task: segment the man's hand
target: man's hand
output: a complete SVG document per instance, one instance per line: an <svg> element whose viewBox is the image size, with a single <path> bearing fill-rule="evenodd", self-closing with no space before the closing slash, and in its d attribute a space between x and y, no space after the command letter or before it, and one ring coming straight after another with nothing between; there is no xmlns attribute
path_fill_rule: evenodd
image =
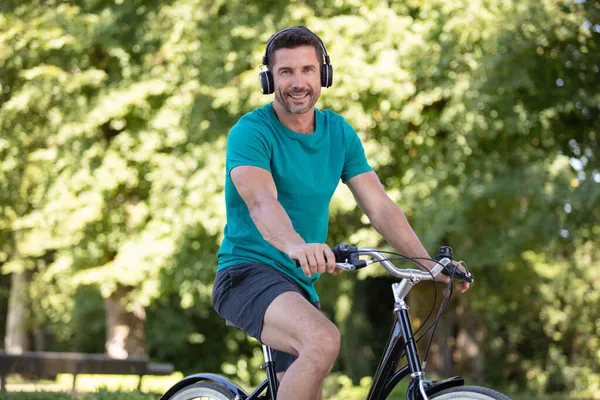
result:
<svg viewBox="0 0 600 400"><path fill-rule="evenodd" d="M336 263L334 254L328 246L324 244L314 243L304 243L306 244L297 245L291 248L287 253L290 258L299 262L305 275L310 278L314 273L332 273L336 271Z"/></svg>
<svg viewBox="0 0 600 400"><path fill-rule="evenodd" d="M456 289L462 293L466 292L470 287L470 283L464 282L458 282L456 285ZM445 283L449 283L450 279L450 277L444 274L441 273L436 276L436 281L439 282ZM458 261L456 263L461 271L466 272L466 269L463 264L464 264L463 261Z"/></svg>

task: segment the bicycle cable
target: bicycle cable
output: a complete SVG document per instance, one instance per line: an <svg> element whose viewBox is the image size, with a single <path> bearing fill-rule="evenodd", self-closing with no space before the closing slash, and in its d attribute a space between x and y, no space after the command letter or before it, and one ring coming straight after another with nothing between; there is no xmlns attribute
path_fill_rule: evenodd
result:
<svg viewBox="0 0 600 400"><path fill-rule="evenodd" d="M429 354L435 332L442 314L444 313L449 304L452 297L453 291L452 280L454 276L454 272L450 277L450 281L444 293L443 298L447 301L442 301L438 314L428 329L423 332L420 338L416 339L418 343L422 338L424 338L428 331L432 328L434 328L430 336L429 340L423 360L426 365L427 358ZM446 299L446 294L448 291L449 288L449 294Z"/></svg>
<svg viewBox="0 0 600 400"><path fill-rule="evenodd" d="M442 297L442 301L436 317L429 327L417 338L415 342L418 343L426 336L429 331L433 328L427 348L423 359L423 363L427 364L426 363L431 346L432 342L437 326L442 315L446 310L452 298L453 292L453 288L452 284L454 277L456 273L456 269L451 270L449 271L447 267L443 267L452 274L449 277L449 281L447 286ZM430 312L435 308L435 303L437 299L437 286L435 290L436 295L434 300L434 304ZM420 329L420 328L424 326L424 323L414 334L415 337ZM433 260L429 258L421 257L418 259Z"/></svg>
<svg viewBox="0 0 600 400"><path fill-rule="evenodd" d="M434 310L437 299L437 287L435 284L435 278L432 274L431 271L420 262L417 260L432 261L440 265L439 261L426 257L412 257L389 251L378 251L383 254L390 254L397 257L390 257L380 260L374 260L375 263L383 261L406 260L410 261L424 269L433 277L432 281L434 284L434 300L430 311L424 321L408 340L405 340L405 343L400 350L400 355L404 352L406 347L410 341L414 339L421 329L426 325ZM438 313L436 317L415 342L418 343L433 328L423 361L425 365L429 354L435 332L442 314L444 313L451 300L453 292L452 282L456 272L456 270L454 269L450 271L449 281L444 292ZM447 270L449 269L446 266L442 266ZM448 290L450 291L448 295Z"/></svg>
<svg viewBox="0 0 600 400"><path fill-rule="evenodd" d="M432 282L434 286L434 297L433 304L427 316L417 330L414 332L413 337L415 337L422 328L426 325L430 318L435 308L435 303L436 305L438 295L436 283L435 279L428 268L423 265L423 264L416 260L420 259L429 260L433 260L428 258L422 257L410 257L406 256L396 253L388 252L384 252L394 254L400 257L396 257L386 258L380 261L391 261L402 260L404 261L409 260L420 266L428 272L433 278ZM374 262L380 262L378 259Z"/></svg>
<svg viewBox="0 0 600 400"><path fill-rule="evenodd" d="M406 260L410 261L424 269L432 276L432 282L434 285L434 301L428 315L420 326L405 342L399 353L402 354L410 341L414 339L421 329L426 326L435 308L437 301L437 288L435 278L429 269L422 264L419 260L432 261L442 266L446 269L448 268L439 263L439 261L426 257L412 257L389 251L378 251L381 253L394 255L397 257L390 257L380 260L374 260L375 263L383 261ZM439 320L441 313L439 312L436 318L429 326L421 336L421 337L414 342L418 343L420 340L432 327ZM449 285L450 287L452 282L450 278ZM444 297L447 293L447 288L444 294ZM444 300L442 300L442 304L444 304ZM445 309L440 312L446 311Z"/></svg>
<svg viewBox="0 0 600 400"><path fill-rule="evenodd" d="M422 333L420 337L416 339L416 343L417 343L426 336L429 330L433 329L430 338L423 361L425 365L431 347L432 341L440 319L442 315L446 310L449 304L453 294L453 288L452 284L454 277L456 273L456 269L448 271L452 274L449 277L449 281L444 292L438 313L436 317L426 330ZM446 271L448 269L445 267ZM437 287L436 290L437 293Z"/></svg>

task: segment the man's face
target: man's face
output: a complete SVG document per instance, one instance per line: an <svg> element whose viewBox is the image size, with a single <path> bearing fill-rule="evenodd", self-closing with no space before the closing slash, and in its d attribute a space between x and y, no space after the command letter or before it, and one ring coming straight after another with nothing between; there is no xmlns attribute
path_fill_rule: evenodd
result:
<svg viewBox="0 0 600 400"><path fill-rule="evenodd" d="M275 99L287 112L295 114L303 114L312 110L320 95L320 66L315 47L308 45L304 45L293 49L282 48L275 51L274 63L272 71L274 79L275 91Z"/></svg>

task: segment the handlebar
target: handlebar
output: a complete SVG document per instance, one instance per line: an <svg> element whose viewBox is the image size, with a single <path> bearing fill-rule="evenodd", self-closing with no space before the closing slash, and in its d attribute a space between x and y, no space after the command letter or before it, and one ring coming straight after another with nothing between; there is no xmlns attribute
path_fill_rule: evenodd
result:
<svg viewBox="0 0 600 400"><path fill-rule="evenodd" d="M468 271L464 272L457 267L457 265L452 263L452 249L448 246L442 247L438 253L438 260L435 266L429 272L416 269L402 269L397 267L390 261L388 256L384 255L379 250L368 248L361 248L345 244L341 244L331 249L335 256L337 267L345 271L350 271L363 268L373 263L378 262L392 275L401 279L418 280L433 280L440 272L453 277L465 282L474 283L474 278ZM358 259L360 255L370 256L377 261L370 260L368 261ZM295 265L299 266L298 261Z"/></svg>

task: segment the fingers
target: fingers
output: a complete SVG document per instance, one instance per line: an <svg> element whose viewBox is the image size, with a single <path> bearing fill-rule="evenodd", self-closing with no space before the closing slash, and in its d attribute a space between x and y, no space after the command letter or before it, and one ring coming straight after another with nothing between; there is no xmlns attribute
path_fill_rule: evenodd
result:
<svg viewBox="0 0 600 400"><path fill-rule="evenodd" d="M328 246L324 246L324 253L326 260L327 273L331 273L336 272L337 267L336 266L336 261L335 256L331 250Z"/></svg>
<svg viewBox="0 0 600 400"><path fill-rule="evenodd" d="M301 253L296 256L292 258L296 259L299 262L303 271L305 275L305 276L309 277L313 274L312 273L309 266L308 260L305 254Z"/></svg>
<svg viewBox="0 0 600 400"><path fill-rule="evenodd" d="M311 272L311 275L316 273L319 272L319 263L316 254L312 252L311 252L307 254L307 258L309 263L309 268Z"/></svg>
<svg viewBox="0 0 600 400"><path fill-rule="evenodd" d="M317 272L323 273L327 272L327 265L326 263L324 254L322 250L317 250L314 255L317 263Z"/></svg>
<svg viewBox="0 0 600 400"><path fill-rule="evenodd" d="M470 283L466 282L457 282L456 285L456 289L462 293L466 292L470 287ZM438 274L435 279L437 282L446 283L446 284L450 282L450 277L444 274ZM467 271L466 266L465 266L463 261L459 261L456 263L458 268L462 271L466 273Z"/></svg>
<svg viewBox="0 0 600 400"><path fill-rule="evenodd" d="M466 292L470 287L470 283L464 282L460 282L456 283L456 289L462 293ZM437 275L435 281L447 284L450 282L450 278L447 276L442 274L438 274L440 275Z"/></svg>
<svg viewBox="0 0 600 400"><path fill-rule="evenodd" d="M294 247L288 254L291 259L298 261L305 275L310 278L314 274L319 273L334 272L336 269L335 256L329 247L323 244L309 243Z"/></svg>
<svg viewBox="0 0 600 400"><path fill-rule="evenodd" d="M470 283L466 282L459 282L456 286L457 290L458 290L462 293L466 292L470 287ZM465 264L463 261L458 261L457 265L460 270L466 273L467 271Z"/></svg>
<svg viewBox="0 0 600 400"><path fill-rule="evenodd" d="M470 284L466 282L461 282L456 285L457 290L458 290L462 293L466 292L470 287Z"/></svg>

